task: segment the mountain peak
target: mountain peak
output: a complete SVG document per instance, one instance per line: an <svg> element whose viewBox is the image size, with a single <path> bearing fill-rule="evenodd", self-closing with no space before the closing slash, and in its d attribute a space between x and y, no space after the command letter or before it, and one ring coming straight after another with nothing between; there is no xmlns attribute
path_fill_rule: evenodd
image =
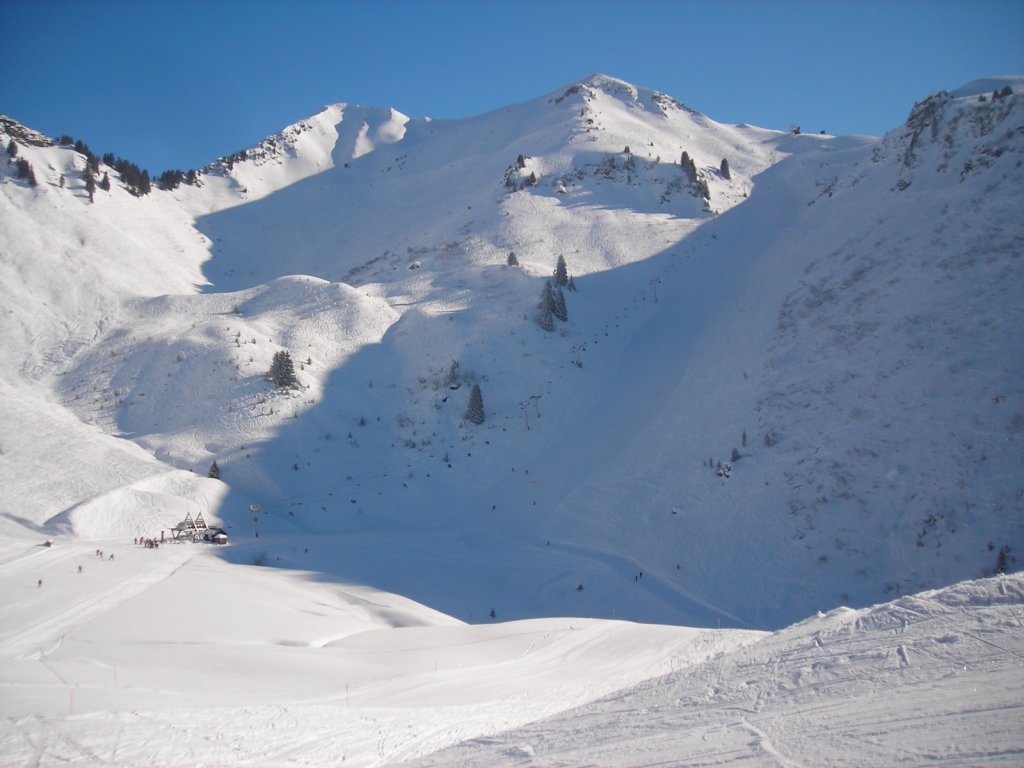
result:
<svg viewBox="0 0 1024 768"><path fill-rule="evenodd" d="M571 96L580 94L583 101L590 102L597 98L599 93L612 97L628 107L648 110L652 104L655 111L665 115L673 108L694 114L698 114L695 110L667 94L652 90L638 87L624 80L599 72L595 72L568 85L552 93L548 100L553 103L560 103Z"/></svg>

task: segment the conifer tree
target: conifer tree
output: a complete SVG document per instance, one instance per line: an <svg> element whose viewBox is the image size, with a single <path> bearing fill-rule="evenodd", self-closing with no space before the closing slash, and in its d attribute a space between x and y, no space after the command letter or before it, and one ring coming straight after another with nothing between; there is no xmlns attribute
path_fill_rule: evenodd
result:
<svg viewBox="0 0 1024 768"><path fill-rule="evenodd" d="M554 309L554 298L550 283L546 281L538 307L539 312L538 319L538 323L542 329L549 332L554 330L554 321L553 317Z"/></svg>
<svg viewBox="0 0 1024 768"><path fill-rule="evenodd" d="M729 164L727 159L724 157L721 163L720 170L722 177L727 180L731 180L731 172Z"/></svg>
<svg viewBox="0 0 1024 768"><path fill-rule="evenodd" d="M684 173L691 184L697 182L697 172L695 163L685 150L683 151L680 162Z"/></svg>
<svg viewBox="0 0 1024 768"><path fill-rule="evenodd" d="M481 391L478 384L474 384L470 396L466 412L464 418L469 421L475 424L482 424L485 420L484 406Z"/></svg>
<svg viewBox="0 0 1024 768"><path fill-rule="evenodd" d="M507 258L507 262L508 266L514 267L519 265L518 259L515 252L510 252Z"/></svg>
<svg viewBox="0 0 1024 768"><path fill-rule="evenodd" d="M105 172L102 178L98 183L98 186L105 191L109 192L111 187L108 173Z"/></svg>
<svg viewBox="0 0 1024 768"><path fill-rule="evenodd" d="M208 477L214 479L220 479L220 470L218 465L215 460L211 465L208 472Z"/></svg>
<svg viewBox="0 0 1024 768"><path fill-rule="evenodd" d="M559 254L554 271L555 282L556 286L564 286L568 284L568 279L567 266L563 255Z"/></svg>
<svg viewBox="0 0 1024 768"><path fill-rule="evenodd" d="M459 388L459 363L457 360L453 360L446 376L445 385L451 389L455 389Z"/></svg>
<svg viewBox="0 0 1024 768"><path fill-rule="evenodd" d="M274 354L271 368L268 374L268 376L276 388L288 388L296 386L298 383L294 370L294 365L289 353L283 349Z"/></svg>
<svg viewBox="0 0 1024 768"><path fill-rule="evenodd" d="M18 146L14 140L15 139L10 139L6 149L7 154L12 158L17 157L18 153Z"/></svg>
<svg viewBox="0 0 1024 768"><path fill-rule="evenodd" d="M1007 573L1011 565L1011 557L1009 553L1009 548L1007 545L1003 545L1000 549L997 556L997 561L995 569L995 574L1003 574Z"/></svg>
<svg viewBox="0 0 1024 768"><path fill-rule="evenodd" d="M552 311L553 315L563 322L567 321L567 309L564 294L561 288L557 288L553 293Z"/></svg>

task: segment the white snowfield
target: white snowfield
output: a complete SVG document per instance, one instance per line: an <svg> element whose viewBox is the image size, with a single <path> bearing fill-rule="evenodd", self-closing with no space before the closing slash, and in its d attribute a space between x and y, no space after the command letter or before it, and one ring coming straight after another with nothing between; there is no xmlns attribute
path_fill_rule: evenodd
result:
<svg viewBox="0 0 1024 768"><path fill-rule="evenodd" d="M193 183L135 198L112 167L99 163L112 188L87 193L86 157L0 115L0 140L16 154L0 165L0 606L0 766L455 765L1023 765L1021 576L988 577L1024 558L1024 217L1024 77L989 78L925 98L885 138L806 135L718 123L668 96L596 74L537 99L460 121L408 117L393 109L334 104L241 154L207 165ZM134 544L197 516L228 531L228 547L196 543ZM573 280L562 288L566 317L543 330L539 301L561 255ZM299 385L276 390L266 375L277 352L290 353ZM483 392L485 423L465 418L474 384ZM19 177L28 161L38 184Z"/></svg>
<svg viewBox="0 0 1024 768"><path fill-rule="evenodd" d="M942 766L1021 765L1024 760L1024 579L1016 576L961 584L862 610L839 608L720 654L708 662L684 664L683 668L561 715L493 737L479 738L411 763L418 766L780 766Z"/></svg>
<svg viewBox="0 0 1024 768"><path fill-rule="evenodd" d="M0 587L6 595L0 617L1 765L217 766L222 765L380 765L426 754L458 741L518 726L759 639L762 632L704 630L581 619L541 619L471 626L391 593L318 578L318 574L228 564L213 555L208 544L166 543L153 550L119 539L7 546L0 570Z"/></svg>
<svg viewBox="0 0 1024 768"><path fill-rule="evenodd" d="M867 609L837 609L775 633L695 629L582 619L539 619L471 626L395 595L298 571L225 564L207 545L166 543L154 550L117 539L6 546L0 566L0 586L5 596L0 621L0 765L213 766L376 766L413 761L412 765L537 766L1020 764L1024 748L1024 577L1010 576L966 583Z"/></svg>

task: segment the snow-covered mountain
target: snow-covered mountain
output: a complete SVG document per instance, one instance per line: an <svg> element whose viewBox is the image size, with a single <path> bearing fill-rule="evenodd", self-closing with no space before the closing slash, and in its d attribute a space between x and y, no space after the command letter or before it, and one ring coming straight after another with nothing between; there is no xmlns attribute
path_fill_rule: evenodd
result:
<svg viewBox="0 0 1024 768"><path fill-rule="evenodd" d="M351 608L390 592L429 606L374 613L373 627L578 616L605 618L593 642L606 643L615 620L773 631L840 604L859 608L1012 568L1024 545L1024 280L1020 202L1024 197L1024 78L993 78L927 97L911 109L907 122L881 138L814 135L721 124L666 95L596 74L534 100L459 121L410 118L394 110L336 104L247 149L138 197L114 168L92 161L113 183L89 193L86 154L0 117L0 140L15 153L0 170L0 336L8 363L0 374L0 546L12 589L46 537L78 554L96 542L158 536L190 514L222 522L233 541L220 555L245 574L252 563L280 565L372 591L344 601L330 637L352 634ZM77 626L78 607L45 608L35 593L21 597L6 620L41 627L8 640L48 644L54 627ZM463 732L467 738L527 722L617 690L587 679L557 706L525 709ZM184 590L178 551L162 565L135 568L141 589ZM538 308L560 256L567 266L563 321ZM275 390L266 375L277 352L290 352L299 387ZM661 671L665 656L653 651L615 680L626 686ZM88 598L107 611L141 596L113 582ZM485 422L465 418L475 385L483 395ZM720 642L742 645L756 635L743 632Z"/></svg>
<svg viewBox="0 0 1024 768"><path fill-rule="evenodd" d="M664 621L774 627L839 603L862 604L991 572L1000 548L1022 545L1021 226L1022 115L1018 79L931 96L915 106L906 124L880 139L798 135L717 123L667 96L597 74L538 99L465 120L409 119L394 110L333 105L243 153L211 163L191 184L137 198L117 184L90 203L83 187L84 157L69 147L19 139L8 121L5 136L34 167L39 186L5 176L3 238L5 371L5 515L42 527L76 505L158 474L219 466L230 493L214 513L241 526L251 502L263 507L268 531L369 537L383 564L391 535L457 553L467 568L439 606L468 619L497 604L506 616L579 613ZM547 333L536 322L538 298L560 254L573 277L566 320ZM302 389L276 392L264 379L275 350L294 356ZM439 597L381 566L346 573L425 600ZM481 384L488 420L478 427L462 420L471 383ZM63 471L39 472L43 454Z"/></svg>

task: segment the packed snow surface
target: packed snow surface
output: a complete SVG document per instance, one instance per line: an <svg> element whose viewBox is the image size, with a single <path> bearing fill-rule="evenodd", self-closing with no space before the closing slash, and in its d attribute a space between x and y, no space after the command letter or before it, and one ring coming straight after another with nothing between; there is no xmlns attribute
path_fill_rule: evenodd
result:
<svg viewBox="0 0 1024 768"><path fill-rule="evenodd" d="M4 546L0 582L5 595L0 624L0 751L5 765L216 766L225 765L391 765L422 757L421 765L549 765L845 765L940 764L1017 764L1024 755L1024 631L1024 578L1017 576L970 582L867 609L836 609L775 633L645 625L619 621L555 618L468 625L401 597L307 572L227 564L203 544L167 543L154 550L120 539L85 541L66 539L48 547L36 543Z"/></svg>

